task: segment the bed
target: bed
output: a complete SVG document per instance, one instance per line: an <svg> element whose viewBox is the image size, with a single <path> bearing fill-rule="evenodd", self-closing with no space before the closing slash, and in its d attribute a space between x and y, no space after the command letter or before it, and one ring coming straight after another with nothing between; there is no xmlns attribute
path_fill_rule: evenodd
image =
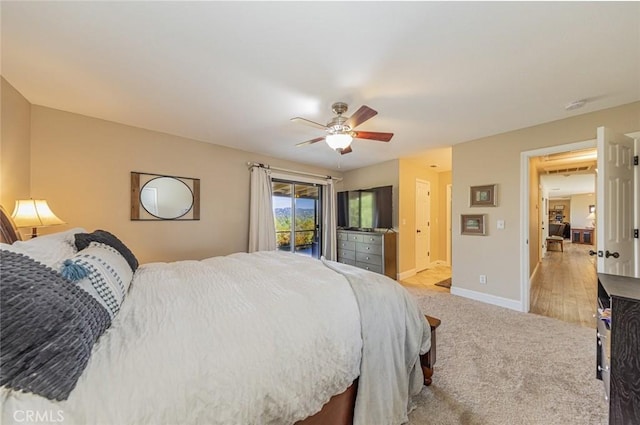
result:
<svg viewBox="0 0 640 425"><path fill-rule="evenodd" d="M348 424L367 425L404 423L411 408L411 400L433 372L429 362L430 328L409 293L387 277L333 262L276 252L242 253L196 261L137 265L135 257L117 237L107 232L75 229L30 241L17 241L15 228L3 209L0 216L2 244L2 360L0 398L2 405L2 423L24 423L29 413L41 423L94 424ZM32 311L64 310L64 318L50 317L40 324ZM96 284L101 267L115 276L110 286ZM14 300L29 298L28 308ZM50 306L57 297L65 304ZM40 335L29 345L29 334ZM56 322L68 328L56 331ZM9 351L18 345L18 355ZM59 291L49 296L45 291Z"/></svg>

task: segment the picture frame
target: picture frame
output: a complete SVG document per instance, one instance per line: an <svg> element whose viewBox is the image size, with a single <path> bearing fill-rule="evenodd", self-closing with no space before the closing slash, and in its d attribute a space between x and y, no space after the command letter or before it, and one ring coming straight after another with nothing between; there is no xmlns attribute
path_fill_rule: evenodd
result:
<svg viewBox="0 0 640 425"><path fill-rule="evenodd" d="M486 236L486 214L461 214L461 235L471 235Z"/></svg>
<svg viewBox="0 0 640 425"><path fill-rule="evenodd" d="M565 206L563 205L556 205L555 208L555 210L559 210L560 211L564 210Z"/></svg>
<svg viewBox="0 0 640 425"><path fill-rule="evenodd" d="M497 207L497 184L489 184L491 185L471 186L470 189L470 207Z"/></svg>

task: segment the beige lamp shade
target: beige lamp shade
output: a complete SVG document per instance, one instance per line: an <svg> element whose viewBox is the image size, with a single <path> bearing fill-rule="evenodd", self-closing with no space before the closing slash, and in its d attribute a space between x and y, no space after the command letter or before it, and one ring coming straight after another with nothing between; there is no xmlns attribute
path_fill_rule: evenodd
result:
<svg viewBox="0 0 640 425"><path fill-rule="evenodd" d="M13 212L12 217L17 227L30 227L33 229L32 233L32 237L37 237L37 228L41 227L64 224L66 223L60 219L53 213L45 200L36 200L30 199L28 200L20 200L16 201L15 208Z"/></svg>

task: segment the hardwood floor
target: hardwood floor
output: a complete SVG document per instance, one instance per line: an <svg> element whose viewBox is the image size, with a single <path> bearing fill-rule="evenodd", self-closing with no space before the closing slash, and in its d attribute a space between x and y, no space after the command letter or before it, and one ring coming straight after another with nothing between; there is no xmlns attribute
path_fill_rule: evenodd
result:
<svg viewBox="0 0 640 425"><path fill-rule="evenodd" d="M418 273L415 275L400 282L402 285L407 286L421 287L440 292L451 292L448 288L437 286L434 284L448 278L451 278L451 267L445 264L435 264L427 269Z"/></svg>
<svg viewBox="0 0 640 425"><path fill-rule="evenodd" d="M595 256L588 256L588 250L596 248L592 245L574 244L565 239L564 244L564 252L553 250L548 250L531 283L530 300L530 313L556 318L566 322L579 324L586 327L595 328L597 281L595 261Z"/></svg>

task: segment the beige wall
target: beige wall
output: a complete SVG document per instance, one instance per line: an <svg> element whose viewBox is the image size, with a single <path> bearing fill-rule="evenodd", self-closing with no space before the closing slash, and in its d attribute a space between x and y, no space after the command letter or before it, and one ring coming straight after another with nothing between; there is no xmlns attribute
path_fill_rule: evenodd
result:
<svg viewBox="0 0 640 425"><path fill-rule="evenodd" d="M437 207L439 235L436 245L432 243L434 250L438 250L438 256L437 260L447 261L447 255L446 249L447 241L447 234L450 230L447 227L447 210L446 201L447 185L452 184L452 172L450 171L438 173L438 182L439 180L438 191L439 203Z"/></svg>
<svg viewBox="0 0 640 425"><path fill-rule="evenodd" d="M597 126L606 126L620 133L628 133L640 130L640 101L630 104L577 116L472 141L453 146L453 286L461 289L517 301L521 299L520 284L520 153L525 151L575 142L595 139ZM469 186L492 183L499 184L499 206L494 208L468 208ZM489 234L484 237L460 235L459 215L472 212L489 214ZM496 230L497 219L505 220L506 226L505 230ZM479 274L487 275L487 285L479 284Z"/></svg>
<svg viewBox="0 0 640 425"><path fill-rule="evenodd" d="M31 104L3 78L1 78L1 105L0 176L0 203L11 215L16 199L30 198L30 134Z"/></svg>
<svg viewBox="0 0 640 425"><path fill-rule="evenodd" d="M393 218L392 220L394 228L398 229L398 211L399 189L399 165L397 160L391 160L371 166L361 168L349 171L343 173L343 179L341 187L337 190L349 190L366 189L376 187L393 185Z"/></svg>
<svg viewBox="0 0 640 425"><path fill-rule="evenodd" d="M596 200L595 193L588 194L580 194L571 196L570 202L571 206L570 222L572 228L581 228L592 227L593 220L586 218L589 214L589 205L596 205Z"/></svg>
<svg viewBox="0 0 640 425"><path fill-rule="evenodd" d="M537 266L541 259L542 243L546 243L546 241L541 241L540 238L539 226L542 221L542 214L548 214L542 210L540 189L539 180L539 173L536 166L537 158L530 159L529 178L529 216L531 219L529 222L529 270L531 276L535 271Z"/></svg>
<svg viewBox="0 0 640 425"><path fill-rule="evenodd" d="M99 228L110 231L123 240L143 262L203 258L246 250L248 241L249 183L248 161L265 162L269 165L341 177L338 173L215 145L33 105L31 109L31 196L46 198L55 213L68 223L64 228L79 226L92 230ZM157 221L143 222L130 220L130 171L144 172L197 178L201 179L201 219L197 221ZM54 230L64 230L62 225Z"/></svg>

